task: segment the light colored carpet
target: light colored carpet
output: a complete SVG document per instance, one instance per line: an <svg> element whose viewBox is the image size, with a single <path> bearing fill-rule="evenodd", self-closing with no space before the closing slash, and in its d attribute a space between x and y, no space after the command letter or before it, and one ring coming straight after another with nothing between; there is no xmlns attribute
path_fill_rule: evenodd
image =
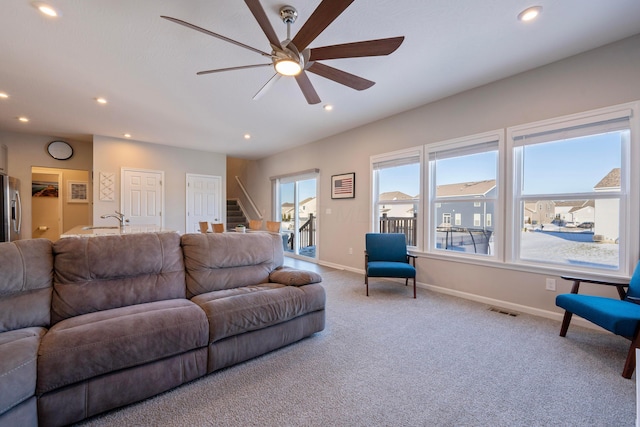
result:
<svg viewBox="0 0 640 427"><path fill-rule="evenodd" d="M228 369L210 375L158 396L86 421L83 426L454 426L633 426L635 422L635 379L629 380L620 377L629 341L607 333L571 326L567 338L558 337L560 323L524 314L515 317L490 311L488 306L420 289L415 301L410 287L373 278L370 285L370 297L366 297L363 276L348 272L334 271L323 274L327 297L327 326L324 331L290 346Z"/></svg>

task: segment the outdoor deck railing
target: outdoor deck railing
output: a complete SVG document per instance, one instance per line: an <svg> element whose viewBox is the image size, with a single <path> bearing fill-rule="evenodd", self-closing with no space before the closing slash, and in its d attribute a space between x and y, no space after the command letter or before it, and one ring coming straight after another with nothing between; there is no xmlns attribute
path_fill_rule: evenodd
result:
<svg viewBox="0 0 640 427"><path fill-rule="evenodd" d="M315 222L316 218L313 214L309 214L308 220L299 228L300 242L300 248L303 248L315 245Z"/></svg>
<svg viewBox="0 0 640 427"><path fill-rule="evenodd" d="M400 233L405 234L408 246L417 246L417 217L388 217L384 213L380 219L379 229L381 233Z"/></svg>
<svg viewBox="0 0 640 427"><path fill-rule="evenodd" d="M300 244L299 248L301 249L313 246L315 245L316 237L316 218L313 214L309 214L309 218L303 225L299 227ZM287 247L289 251L294 251L294 234L290 233L287 239Z"/></svg>
<svg viewBox="0 0 640 427"><path fill-rule="evenodd" d="M489 254L490 250L489 242L492 234L492 230L458 227L437 227L437 247L448 250L456 250L477 253ZM405 234L408 246L417 246L417 217L388 217L384 213L380 219L379 229L381 233L400 233Z"/></svg>

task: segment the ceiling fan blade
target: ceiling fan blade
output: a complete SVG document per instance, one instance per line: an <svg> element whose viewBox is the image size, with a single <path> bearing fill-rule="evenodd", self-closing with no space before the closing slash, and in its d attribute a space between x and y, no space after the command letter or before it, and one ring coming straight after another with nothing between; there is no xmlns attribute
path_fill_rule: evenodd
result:
<svg viewBox="0 0 640 427"><path fill-rule="evenodd" d="M315 62L306 69L308 71L354 89L359 91L367 89L374 85L375 82L366 79L326 65L316 62Z"/></svg>
<svg viewBox="0 0 640 427"><path fill-rule="evenodd" d="M253 100L257 100L263 96L279 79L282 76L278 73L275 73L262 87L258 92L254 95Z"/></svg>
<svg viewBox="0 0 640 427"><path fill-rule="evenodd" d="M263 8L258 0L245 0L246 4L271 44L280 47L280 42Z"/></svg>
<svg viewBox="0 0 640 427"><path fill-rule="evenodd" d="M215 73L242 69L255 68L267 66L272 66L272 62L268 64L260 64L241 66L217 69L202 71L195 73L198 75L210 74Z"/></svg>
<svg viewBox="0 0 640 427"><path fill-rule="evenodd" d="M303 71L295 77L296 81L298 84L306 99L309 104L317 104L321 102L321 100L318 95L313 86L306 73Z"/></svg>
<svg viewBox="0 0 640 427"><path fill-rule="evenodd" d="M315 38L339 16L354 0L323 0L304 24L293 39L292 42L300 52L306 48Z"/></svg>
<svg viewBox="0 0 640 427"><path fill-rule="evenodd" d="M310 61L346 58L388 55L392 53L402 44L404 37L400 37L388 38L349 43L322 47L314 48L310 49Z"/></svg>
<svg viewBox="0 0 640 427"><path fill-rule="evenodd" d="M272 55L237 41L194 25L182 20L166 16L161 16L161 18L165 19L178 24L217 38L232 44L239 46L257 53L264 56L271 57Z"/></svg>

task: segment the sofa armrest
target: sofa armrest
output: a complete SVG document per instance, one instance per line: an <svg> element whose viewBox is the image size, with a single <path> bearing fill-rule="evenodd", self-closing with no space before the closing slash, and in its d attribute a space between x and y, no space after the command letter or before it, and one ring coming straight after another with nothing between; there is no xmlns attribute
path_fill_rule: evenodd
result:
<svg viewBox="0 0 640 427"><path fill-rule="evenodd" d="M280 267L270 273L269 278L270 282L293 286L298 286L315 283L318 283L322 281L322 277L317 273L305 270L300 270L289 267Z"/></svg>

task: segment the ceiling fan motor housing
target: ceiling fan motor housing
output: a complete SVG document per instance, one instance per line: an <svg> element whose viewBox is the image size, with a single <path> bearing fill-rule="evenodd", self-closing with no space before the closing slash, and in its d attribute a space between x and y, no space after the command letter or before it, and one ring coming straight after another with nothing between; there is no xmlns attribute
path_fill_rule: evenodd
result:
<svg viewBox="0 0 640 427"><path fill-rule="evenodd" d="M296 20L298 15L297 11L294 7L290 6L283 6L280 10L280 14L282 21L286 24L293 24Z"/></svg>

